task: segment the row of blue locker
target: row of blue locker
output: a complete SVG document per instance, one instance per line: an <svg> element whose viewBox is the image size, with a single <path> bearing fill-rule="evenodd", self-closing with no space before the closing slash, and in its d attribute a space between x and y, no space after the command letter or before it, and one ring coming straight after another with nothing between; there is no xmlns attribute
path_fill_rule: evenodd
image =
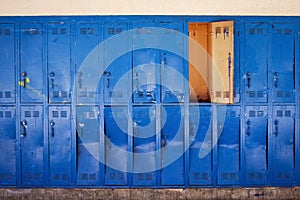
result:
<svg viewBox="0 0 300 200"><path fill-rule="evenodd" d="M188 23L183 20L174 21L168 20L163 22L158 20L136 21L123 20L116 22L76 22L67 20L63 21L44 22L27 21L9 23L5 22L0 23L0 103L11 103L20 102L25 104L46 102L51 103L69 103L73 101L80 103L86 103L103 102L109 104L114 98L117 103L127 103L130 98L135 103L163 102L167 103L188 101L188 64L184 56L188 56L187 42L184 38L180 41L167 40L173 34L182 33L187 36L193 34L193 30L188 30ZM298 34L300 24L286 21L274 22L240 21L236 20L234 24L234 76L234 89L228 89L235 94L234 102L295 102L295 91L299 89L299 39ZM153 41L161 49L148 48L133 50L136 43L144 43L138 38L129 38L124 44L116 39L117 46L111 46L103 44L103 54L90 58L90 54L102 41L132 29L138 35L151 35L153 30L146 27L155 27L168 28L161 34L161 38ZM178 49L182 49L182 56L177 55L162 47L167 43L175 43ZM178 78L166 73L163 66L166 63L183 77ZM118 50L124 45L131 45L132 50L122 55ZM121 78L124 79L121 91L113 88L119 83ZM89 70L82 70L82 65L90 65ZM112 54L118 55L110 64ZM146 66L155 63L158 68ZM216 36L218 32L220 27L216 27Z"/></svg>
<svg viewBox="0 0 300 200"><path fill-rule="evenodd" d="M71 106L50 106L46 109L39 105L32 105L22 106L19 110L12 106L0 106L0 183L2 187L8 186L27 187L49 187L53 186L70 187L84 186L99 187L184 187L227 186L257 186L270 185L291 186L300 184L300 163L299 118L294 105L288 104L270 107L266 105L238 106L192 105L186 109L183 105L147 106L111 106L107 107L89 106L78 106L72 111Z"/></svg>

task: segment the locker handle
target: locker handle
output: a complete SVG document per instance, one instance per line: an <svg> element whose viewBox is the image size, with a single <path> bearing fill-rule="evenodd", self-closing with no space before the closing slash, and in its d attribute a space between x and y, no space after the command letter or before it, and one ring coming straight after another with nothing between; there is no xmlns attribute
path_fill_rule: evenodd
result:
<svg viewBox="0 0 300 200"><path fill-rule="evenodd" d="M279 126L278 128L279 122L277 119L274 121L275 129L276 130L272 133L276 136L278 136L279 132Z"/></svg>
<svg viewBox="0 0 300 200"><path fill-rule="evenodd" d="M250 73L248 72L246 73L247 81L247 87L250 88L251 86L251 80Z"/></svg>
<svg viewBox="0 0 300 200"><path fill-rule="evenodd" d="M250 136L250 129L251 121L249 120L248 119L246 123L247 123L246 135L249 136Z"/></svg>
<svg viewBox="0 0 300 200"><path fill-rule="evenodd" d="M54 80L55 74L56 73L52 72L49 74L51 78L51 88L54 89Z"/></svg>
<svg viewBox="0 0 300 200"><path fill-rule="evenodd" d="M20 84L24 87L22 88L26 88L27 77L26 79L27 73L26 72L22 72L21 75L22 78L23 76L22 80L22 84Z"/></svg>
<svg viewBox="0 0 300 200"><path fill-rule="evenodd" d="M53 138L55 133L54 130L55 122L53 120L50 122L51 130L51 135Z"/></svg>
<svg viewBox="0 0 300 200"><path fill-rule="evenodd" d="M83 135L83 128L85 124L83 122L80 122L78 123L79 127L79 131L80 129L79 134L79 135Z"/></svg>
<svg viewBox="0 0 300 200"><path fill-rule="evenodd" d="M84 73L80 72L78 74L78 88L81 89L82 89L82 79L81 78L83 74Z"/></svg>
<svg viewBox="0 0 300 200"><path fill-rule="evenodd" d="M109 88L110 86L110 80L111 72L108 71L104 71L103 73L107 78L106 77L107 83L106 87Z"/></svg>
<svg viewBox="0 0 300 200"><path fill-rule="evenodd" d="M278 86L278 72L274 72L274 77L273 81L274 79L274 85L276 89Z"/></svg>
<svg viewBox="0 0 300 200"><path fill-rule="evenodd" d="M167 144L167 138L166 140L167 136L164 134L162 134L161 143L161 148L164 148Z"/></svg>
<svg viewBox="0 0 300 200"><path fill-rule="evenodd" d="M25 120L24 119L21 123L21 124L23 128L23 133L21 133L21 137L25 137L27 134L26 130L27 128L27 121Z"/></svg>

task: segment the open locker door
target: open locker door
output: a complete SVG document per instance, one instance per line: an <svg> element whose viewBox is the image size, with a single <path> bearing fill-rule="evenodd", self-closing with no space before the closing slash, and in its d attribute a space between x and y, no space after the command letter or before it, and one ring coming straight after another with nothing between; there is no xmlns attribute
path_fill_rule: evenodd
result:
<svg viewBox="0 0 300 200"><path fill-rule="evenodd" d="M233 103L233 82L234 78L233 74L234 70L234 64L233 60L234 56L233 47L234 36L233 31L233 21L225 21L221 22L214 22L209 24L210 34L208 34L209 40L209 48L208 52L210 53L211 57L210 67L209 74L208 82L210 94L211 102L216 103Z"/></svg>

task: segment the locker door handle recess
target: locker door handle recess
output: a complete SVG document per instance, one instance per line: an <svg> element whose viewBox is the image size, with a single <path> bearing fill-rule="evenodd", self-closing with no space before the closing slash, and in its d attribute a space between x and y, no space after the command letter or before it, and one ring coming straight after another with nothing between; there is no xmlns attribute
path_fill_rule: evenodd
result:
<svg viewBox="0 0 300 200"><path fill-rule="evenodd" d="M21 137L25 137L27 135L26 131L27 127L27 121L25 120L24 119L21 123L21 124L23 128L23 132L21 133Z"/></svg>
<svg viewBox="0 0 300 200"><path fill-rule="evenodd" d="M277 119L274 121L275 129L276 130L272 133L276 136L278 136L279 132L279 126L278 128L279 122Z"/></svg>
<svg viewBox="0 0 300 200"><path fill-rule="evenodd" d="M167 144L167 137L164 133L161 138L161 147L164 148Z"/></svg>
<svg viewBox="0 0 300 200"><path fill-rule="evenodd" d="M51 136L54 137L55 131L54 129L55 123L53 120L50 122L51 132Z"/></svg>
<svg viewBox="0 0 300 200"><path fill-rule="evenodd" d="M55 73L53 72L51 72L50 75L51 84L51 88L54 89L54 84L55 86L54 81Z"/></svg>
<svg viewBox="0 0 300 200"><path fill-rule="evenodd" d="M251 121L249 120L247 120L246 125L247 123L246 134L248 136L250 136L250 129Z"/></svg>
<svg viewBox="0 0 300 200"><path fill-rule="evenodd" d="M20 85L24 88L26 88L26 84L31 81L29 81L29 78L27 78L27 73L26 72L22 72L21 75L22 79L20 83Z"/></svg>

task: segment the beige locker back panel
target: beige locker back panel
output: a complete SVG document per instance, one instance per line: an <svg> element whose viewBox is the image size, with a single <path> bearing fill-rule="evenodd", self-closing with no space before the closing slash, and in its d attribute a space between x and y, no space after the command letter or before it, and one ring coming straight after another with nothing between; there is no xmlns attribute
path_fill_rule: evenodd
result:
<svg viewBox="0 0 300 200"><path fill-rule="evenodd" d="M233 62L234 54L234 43L233 45L234 37L234 32L233 21L225 21L223 22L216 22L210 23L210 33L209 37L211 51L211 61L209 64L209 87L211 102L218 103L233 103L233 94L234 60Z"/></svg>

